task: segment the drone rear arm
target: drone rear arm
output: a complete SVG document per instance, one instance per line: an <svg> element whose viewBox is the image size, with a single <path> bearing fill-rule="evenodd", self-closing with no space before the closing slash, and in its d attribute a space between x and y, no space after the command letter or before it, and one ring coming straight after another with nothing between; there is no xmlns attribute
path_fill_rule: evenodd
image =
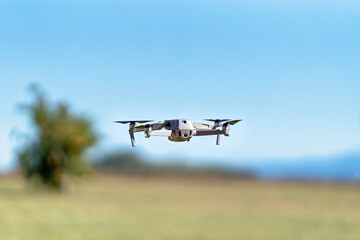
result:
<svg viewBox="0 0 360 240"><path fill-rule="evenodd" d="M195 136L201 136L216 135L225 134L225 130L198 130L200 129L196 130L196 132Z"/></svg>

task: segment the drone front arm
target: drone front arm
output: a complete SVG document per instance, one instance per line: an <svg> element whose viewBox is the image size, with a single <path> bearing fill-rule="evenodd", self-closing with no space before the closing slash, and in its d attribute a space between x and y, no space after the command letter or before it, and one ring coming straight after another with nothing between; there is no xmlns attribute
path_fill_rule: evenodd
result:
<svg viewBox="0 0 360 240"><path fill-rule="evenodd" d="M164 136L168 137L171 136L171 131L151 131L151 136Z"/></svg>
<svg viewBox="0 0 360 240"><path fill-rule="evenodd" d="M145 130L145 128L135 128L132 130L134 133L139 132L144 132Z"/></svg>
<svg viewBox="0 0 360 240"><path fill-rule="evenodd" d="M164 126L165 124L161 122L162 123L156 123L150 124L152 130L161 130Z"/></svg>

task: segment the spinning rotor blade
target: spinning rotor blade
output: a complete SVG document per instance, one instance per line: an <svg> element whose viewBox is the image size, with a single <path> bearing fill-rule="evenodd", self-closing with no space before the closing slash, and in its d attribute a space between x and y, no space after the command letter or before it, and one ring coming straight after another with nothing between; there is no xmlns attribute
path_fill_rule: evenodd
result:
<svg viewBox="0 0 360 240"><path fill-rule="evenodd" d="M232 120L230 119L205 119L203 120L210 121L218 123Z"/></svg>
<svg viewBox="0 0 360 240"><path fill-rule="evenodd" d="M239 122L243 120L242 119L238 119L236 120L232 120L225 123L223 124L225 125L229 125L227 124L234 125Z"/></svg>
<svg viewBox="0 0 360 240"><path fill-rule="evenodd" d="M153 120L136 120L132 121L113 121L116 123L126 124L131 123L140 123L153 122Z"/></svg>
<svg viewBox="0 0 360 240"><path fill-rule="evenodd" d="M222 125L233 125L243 120L241 119L232 120L230 119L204 119L207 121L211 121L217 123L226 122Z"/></svg>

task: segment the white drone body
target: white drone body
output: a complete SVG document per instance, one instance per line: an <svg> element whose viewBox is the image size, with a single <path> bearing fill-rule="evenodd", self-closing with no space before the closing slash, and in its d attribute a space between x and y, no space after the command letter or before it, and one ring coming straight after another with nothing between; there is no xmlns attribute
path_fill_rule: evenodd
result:
<svg viewBox="0 0 360 240"><path fill-rule="evenodd" d="M153 136L163 136L168 137L169 141L179 142L190 141L191 138L195 136L201 136L216 135L217 139L216 144L219 145L220 143L220 135L230 136L229 125L233 125L242 120L240 119L235 120L225 119L207 119L205 120L214 122L214 125L209 124L205 123L194 123L187 119L175 119L171 120L165 120L164 122L152 123L148 123L154 121L152 120L121 121L114 121L117 123L125 124L129 124L129 132L132 146L136 147L134 133L139 132L144 132L146 138ZM148 124L136 126L136 123L146 123Z"/></svg>

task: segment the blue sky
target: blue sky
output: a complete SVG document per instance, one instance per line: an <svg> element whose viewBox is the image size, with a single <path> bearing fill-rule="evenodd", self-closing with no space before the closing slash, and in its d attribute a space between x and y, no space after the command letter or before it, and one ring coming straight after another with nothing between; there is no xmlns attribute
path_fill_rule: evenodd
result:
<svg viewBox="0 0 360 240"><path fill-rule="evenodd" d="M126 126L113 124L112 120L129 119L152 119L159 120L183 117L199 121L205 118L244 118L243 122L231 128L231 138L223 138L222 146L216 146L214 137L193 138L189 143L172 143L163 138L144 139L142 134L137 135L138 148L132 151L148 152L158 156L174 155L233 159L237 161L247 158L295 157L309 155L326 155L358 149L360 145L360 4L354 1L147 1L106 1L0 1L0 107L2 114L0 122L0 169L7 169L14 164L14 147L19 143L10 132L31 131L25 116L15 110L17 103L30 100L25 87L32 82L37 82L47 91L51 99L57 100L62 99L71 103L76 111L92 116L104 139L98 149L115 149L130 145Z"/></svg>

